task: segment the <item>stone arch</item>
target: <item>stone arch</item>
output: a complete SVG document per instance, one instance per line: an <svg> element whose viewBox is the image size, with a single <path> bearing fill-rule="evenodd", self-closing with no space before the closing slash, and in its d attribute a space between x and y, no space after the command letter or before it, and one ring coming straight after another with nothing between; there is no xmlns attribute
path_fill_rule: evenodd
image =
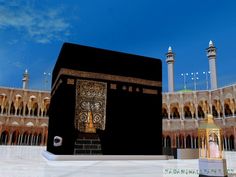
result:
<svg viewBox="0 0 236 177"><path fill-rule="evenodd" d="M179 143L179 135L176 135L176 148L180 148Z"/></svg>
<svg viewBox="0 0 236 177"><path fill-rule="evenodd" d="M216 105L212 105L212 114L214 118L217 118L218 117L218 113L215 106Z"/></svg>
<svg viewBox="0 0 236 177"><path fill-rule="evenodd" d="M164 119L168 119L168 113L166 108L162 108L162 118Z"/></svg>
<svg viewBox="0 0 236 177"><path fill-rule="evenodd" d="M188 119L191 119L192 117L192 113L191 113L189 105L185 105L184 108L184 117Z"/></svg>
<svg viewBox="0 0 236 177"><path fill-rule="evenodd" d="M180 115L177 107L173 107L172 110L172 118L177 119L181 118L180 117Z"/></svg>
<svg viewBox="0 0 236 177"><path fill-rule="evenodd" d="M233 115L232 112L230 105L230 99L228 98L224 100L224 108L225 116L228 117L232 116Z"/></svg>
<svg viewBox="0 0 236 177"><path fill-rule="evenodd" d="M19 115L23 116L23 107L24 109L23 101L21 101L17 110L17 115Z"/></svg>
<svg viewBox="0 0 236 177"><path fill-rule="evenodd" d="M38 137L37 145L41 145L42 141L42 133L40 133L39 132Z"/></svg>
<svg viewBox="0 0 236 177"><path fill-rule="evenodd" d="M11 143L11 145L16 145L18 141L19 131L15 130L12 134Z"/></svg>
<svg viewBox="0 0 236 177"><path fill-rule="evenodd" d="M6 107L3 107L2 113L5 114L9 113L8 112L9 103L7 102L5 106Z"/></svg>
<svg viewBox="0 0 236 177"><path fill-rule="evenodd" d="M25 107L25 115L27 115L28 117L29 113L28 104L26 104Z"/></svg>
<svg viewBox="0 0 236 177"><path fill-rule="evenodd" d="M45 112L45 116L47 116L48 118L49 114L49 104L50 106L49 102L46 106Z"/></svg>
<svg viewBox="0 0 236 177"><path fill-rule="evenodd" d="M14 115L15 114L15 110L14 101L11 102L10 111L10 115Z"/></svg>
<svg viewBox="0 0 236 177"><path fill-rule="evenodd" d="M28 145L32 145L32 142L33 134L30 132L28 136L27 146Z"/></svg>
<svg viewBox="0 0 236 177"><path fill-rule="evenodd" d="M204 118L205 116L204 112L201 105L198 105L198 118Z"/></svg>
<svg viewBox="0 0 236 177"><path fill-rule="evenodd" d="M0 114L6 114L7 113L8 103L7 97L5 93L1 93L3 94L0 94Z"/></svg>
<svg viewBox="0 0 236 177"><path fill-rule="evenodd" d="M172 120L173 119L180 119L179 106L179 104L177 103L172 103L170 106L170 110Z"/></svg>
<svg viewBox="0 0 236 177"><path fill-rule="evenodd" d="M232 112L228 104L224 104L225 114L226 117L228 117L232 116Z"/></svg>
<svg viewBox="0 0 236 177"><path fill-rule="evenodd" d="M183 148L184 136L181 134L177 134L176 137L176 148Z"/></svg>
<svg viewBox="0 0 236 177"><path fill-rule="evenodd" d="M166 147L169 147L170 149L171 145L171 139L169 135L166 137Z"/></svg>
<svg viewBox="0 0 236 177"><path fill-rule="evenodd" d="M28 141L28 137L29 133L30 132L26 131L23 133L22 140L22 145L27 145Z"/></svg>
<svg viewBox="0 0 236 177"><path fill-rule="evenodd" d="M7 145L10 137L9 134L10 133L6 130L2 132L0 138L0 144L5 145Z"/></svg>
<svg viewBox="0 0 236 177"><path fill-rule="evenodd" d="M198 135L196 138L196 148L200 148L199 147Z"/></svg>
<svg viewBox="0 0 236 177"><path fill-rule="evenodd" d="M38 103L36 101L33 105L32 110L32 114L33 116L37 116L38 114Z"/></svg>
<svg viewBox="0 0 236 177"><path fill-rule="evenodd" d="M186 140L186 148L191 148L191 136L189 135L187 135Z"/></svg>
<svg viewBox="0 0 236 177"><path fill-rule="evenodd" d="M43 100L41 112L43 113L41 115L45 117L48 116L49 105L50 103L50 98L49 97L45 97Z"/></svg>
<svg viewBox="0 0 236 177"><path fill-rule="evenodd" d="M221 100L217 97L216 96L212 103L212 112L214 117L220 117L221 115L221 118L223 114L222 111L222 107L220 101Z"/></svg>
<svg viewBox="0 0 236 177"><path fill-rule="evenodd" d="M37 137L37 133L35 131L32 135L32 145L37 145L37 139L38 141Z"/></svg>
<svg viewBox="0 0 236 177"><path fill-rule="evenodd" d="M20 115L20 113L23 113L23 109L22 111L23 105L23 100L21 95L20 94L16 94L14 98L14 107L15 109L14 114L16 115Z"/></svg>
<svg viewBox="0 0 236 177"><path fill-rule="evenodd" d="M229 149L231 150L235 150L234 143L234 135L230 135L229 140Z"/></svg>
<svg viewBox="0 0 236 177"><path fill-rule="evenodd" d="M29 98L29 101L28 101L26 109L27 115L32 116L34 116L35 105L36 107L35 103L38 103L36 101L37 97L33 95L32 94ZM38 104L37 105L38 107Z"/></svg>

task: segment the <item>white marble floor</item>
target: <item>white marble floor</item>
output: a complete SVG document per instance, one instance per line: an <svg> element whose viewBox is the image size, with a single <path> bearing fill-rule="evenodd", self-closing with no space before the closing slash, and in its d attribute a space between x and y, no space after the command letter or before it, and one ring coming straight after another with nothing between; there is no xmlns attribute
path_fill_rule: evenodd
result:
<svg viewBox="0 0 236 177"><path fill-rule="evenodd" d="M191 160L159 160L137 161L132 160L118 161L49 161L42 156L42 151L46 149L44 147L24 146L0 146L0 177L81 177L149 177L185 177L183 176L198 177L198 160L195 159ZM227 165L229 176L236 176L236 152L226 152L225 156L227 160Z"/></svg>

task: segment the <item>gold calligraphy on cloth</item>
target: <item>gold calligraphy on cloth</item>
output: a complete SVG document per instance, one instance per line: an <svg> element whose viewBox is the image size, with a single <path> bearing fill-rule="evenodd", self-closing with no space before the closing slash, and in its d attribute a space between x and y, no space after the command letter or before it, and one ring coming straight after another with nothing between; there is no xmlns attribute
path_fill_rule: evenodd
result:
<svg viewBox="0 0 236 177"><path fill-rule="evenodd" d="M86 80L82 80L78 79L76 82L76 99L75 120L75 126L79 131L89 133L96 133L93 131L97 129L104 130L105 130L106 114L106 104L107 88L107 84L103 82L92 81Z"/></svg>

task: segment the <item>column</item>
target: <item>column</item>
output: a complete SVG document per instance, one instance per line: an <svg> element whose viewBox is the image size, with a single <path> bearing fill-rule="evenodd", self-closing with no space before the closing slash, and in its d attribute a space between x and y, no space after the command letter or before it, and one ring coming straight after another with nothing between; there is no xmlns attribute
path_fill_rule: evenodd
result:
<svg viewBox="0 0 236 177"><path fill-rule="evenodd" d="M207 56L209 60L209 65L210 75L211 85L211 89L217 89L217 81L216 66L216 47L215 49L214 45L212 41L209 42L209 47L207 49Z"/></svg>
<svg viewBox="0 0 236 177"><path fill-rule="evenodd" d="M226 152L228 150L227 145L227 141L226 137L224 137L225 149Z"/></svg>
<svg viewBox="0 0 236 177"><path fill-rule="evenodd" d="M184 135L184 148L186 148L186 137Z"/></svg>
<svg viewBox="0 0 236 177"><path fill-rule="evenodd" d="M193 137L191 135L191 148L194 148L193 141Z"/></svg>
<svg viewBox="0 0 236 177"><path fill-rule="evenodd" d="M168 92L174 92L174 52L173 54L172 49L170 46L168 49L168 53L166 55L167 59L166 60L168 67Z"/></svg>
<svg viewBox="0 0 236 177"><path fill-rule="evenodd" d="M230 142L230 138L227 137L227 141L228 149L229 150L231 151Z"/></svg>

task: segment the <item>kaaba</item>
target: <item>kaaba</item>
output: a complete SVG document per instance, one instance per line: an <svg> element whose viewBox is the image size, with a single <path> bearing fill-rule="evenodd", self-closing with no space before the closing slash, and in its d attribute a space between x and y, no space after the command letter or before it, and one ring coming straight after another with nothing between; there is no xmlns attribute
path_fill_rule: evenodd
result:
<svg viewBox="0 0 236 177"><path fill-rule="evenodd" d="M49 121L48 134L47 151L53 154L60 155L162 155L162 118L161 114L162 104L162 64L160 59L102 49L69 43L64 43L62 47L54 68L52 76L51 101L49 111Z"/></svg>

